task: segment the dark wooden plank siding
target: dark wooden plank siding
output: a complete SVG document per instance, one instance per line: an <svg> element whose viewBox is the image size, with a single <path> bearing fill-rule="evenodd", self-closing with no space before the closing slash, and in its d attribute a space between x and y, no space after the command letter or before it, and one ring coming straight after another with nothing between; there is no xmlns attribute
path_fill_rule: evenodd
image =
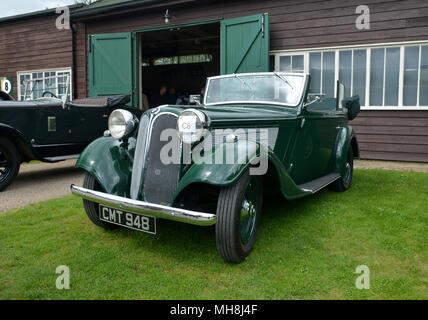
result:
<svg viewBox="0 0 428 320"><path fill-rule="evenodd" d="M266 12L270 12L271 46L272 51L279 50L363 44L367 44L419 40L428 40L428 0L351 0L347 1L339 0L272 0L258 1L250 0L248 1L211 1L207 3L190 1L178 1L181 6L170 8L175 16L170 24L177 24L216 19L224 19ZM86 43L87 35L104 33L127 32L160 26L164 26L163 17L165 7L141 11L135 10L131 13L123 13L86 22L86 31L84 39L78 45L78 52L86 52ZM358 5L369 5L371 17L371 29L361 31L356 28L355 23L357 16L355 12ZM79 96L84 96L88 91L88 82L85 89L80 85ZM78 64L82 66L87 62L79 60ZM83 75L80 70L78 79L82 79ZM83 55L79 55L79 59L83 59Z"/></svg>
<svg viewBox="0 0 428 320"><path fill-rule="evenodd" d="M270 13L271 51L294 49L407 41L428 40L428 1L424 0L275 0L250 1L213 1L206 3L190 1L177 7L169 7L174 17L171 24L177 24L215 19L224 19L267 12ZM428 162L428 111L364 111L352 123L360 143L362 158L372 159ZM86 63L87 59L87 34L126 32L165 25L162 18L166 8L155 8L148 11L134 11L130 13L87 22L85 36L80 35L78 42L78 76L79 80L78 91L81 97L88 95L88 87ZM357 30L355 26L357 16L355 12L357 5L368 5L370 9L371 30Z"/></svg>
<svg viewBox="0 0 428 320"><path fill-rule="evenodd" d="M12 77L13 81L13 95L16 100L18 94L17 71L24 71L63 68L72 68L72 43L70 30L58 30L55 24L56 18L55 14L47 16L31 18L14 22L10 22L0 23L0 76ZM81 59L86 59L82 55Z"/></svg>
<svg viewBox="0 0 428 320"><path fill-rule="evenodd" d="M350 123L355 131L358 139L361 153L361 158L366 159L393 160L428 162L428 111L381 111L367 110L361 112L359 116Z"/></svg>

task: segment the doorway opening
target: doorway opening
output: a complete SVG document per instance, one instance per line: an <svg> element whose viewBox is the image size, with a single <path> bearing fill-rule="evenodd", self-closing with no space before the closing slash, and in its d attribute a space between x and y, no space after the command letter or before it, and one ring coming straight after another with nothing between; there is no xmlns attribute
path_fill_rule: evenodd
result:
<svg viewBox="0 0 428 320"><path fill-rule="evenodd" d="M199 95L205 86L206 78L220 74L220 22L184 27L173 27L161 30L142 32L140 36L140 106L145 106L147 99L149 109L164 104L188 104L190 95Z"/></svg>

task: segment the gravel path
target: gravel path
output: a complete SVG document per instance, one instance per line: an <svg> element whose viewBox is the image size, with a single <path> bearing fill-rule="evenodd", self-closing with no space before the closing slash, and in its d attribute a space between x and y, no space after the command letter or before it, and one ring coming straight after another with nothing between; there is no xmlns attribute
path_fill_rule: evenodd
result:
<svg viewBox="0 0 428 320"><path fill-rule="evenodd" d="M356 160L354 164L355 168L364 169L392 170L396 171L415 172L428 173L428 163L403 162L395 161L389 161L367 160Z"/></svg>
<svg viewBox="0 0 428 320"><path fill-rule="evenodd" d="M4 191L0 193L0 214L15 209L26 206L30 204L64 196L71 195L70 188L70 184L82 185L83 181L84 173L79 169L74 168L76 160L74 159L51 164L47 163L26 164L21 166L19 174L13 183Z"/></svg>
<svg viewBox="0 0 428 320"><path fill-rule="evenodd" d="M69 189L71 184L82 185L84 174L81 170L74 168L75 159L52 164L46 163L28 164L22 165L18 176L12 184L4 191L0 193L0 214L8 211L26 206L30 204L48 200L72 194ZM428 164L410 163L382 161L355 160L355 167L358 168L392 170L422 172L428 172Z"/></svg>

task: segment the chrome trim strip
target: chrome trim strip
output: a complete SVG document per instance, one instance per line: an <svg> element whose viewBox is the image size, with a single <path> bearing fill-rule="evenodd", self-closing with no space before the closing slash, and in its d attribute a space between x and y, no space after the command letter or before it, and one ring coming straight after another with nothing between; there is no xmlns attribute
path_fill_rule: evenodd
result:
<svg viewBox="0 0 428 320"><path fill-rule="evenodd" d="M138 191L138 195L140 195L140 191L141 191L141 195L143 199L145 198L144 193L142 189L144 182L145 174L147 166L147 155L149 150L152 137L152 130L155 122L160 116L165 115L170 115L174 116L178 119L178 115L171 112L159 112L155 113L151 113L150 116L147 134L146 141L145 139L144 153L142 159L142 165L141 178L139 187ZM157 108L161 111L161 109L162 105ZM134 175L134 173L131 174Z"/></svg>
<svg viewBox="0 0 428 320"><path fill-rule="evenodd" d="M156 204L130 199L84 188L72 185L70 187L72 194L87 200L118 209L151 216L159 218L181 222L201 226L209 226L214 225L217 221L217 216L213 214L193 211Z"/></svg>
<svg viewBox="0 0 428 320"><path fill-rule="evenodd" d="M134 160L131 179L130 195L132 199L137 200L139 195L142 177L143 167L144 169L144 163L145 149L147 145L148 132L148 128L150 123L150 117L145 113L141 118L139 127L136 147L134 156Z"/></svg>

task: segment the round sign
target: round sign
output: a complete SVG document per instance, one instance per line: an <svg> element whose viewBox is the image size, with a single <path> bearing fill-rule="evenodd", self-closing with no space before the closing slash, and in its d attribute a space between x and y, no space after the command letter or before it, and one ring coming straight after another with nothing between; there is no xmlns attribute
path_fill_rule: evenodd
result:
<svg viewBox="0 0 428 320"><path fill-rule="evenodd" d="M11 82L10 81L6 79L1 82L1 90L6 93L9 94L11 92L12 88Z"/></svg>

